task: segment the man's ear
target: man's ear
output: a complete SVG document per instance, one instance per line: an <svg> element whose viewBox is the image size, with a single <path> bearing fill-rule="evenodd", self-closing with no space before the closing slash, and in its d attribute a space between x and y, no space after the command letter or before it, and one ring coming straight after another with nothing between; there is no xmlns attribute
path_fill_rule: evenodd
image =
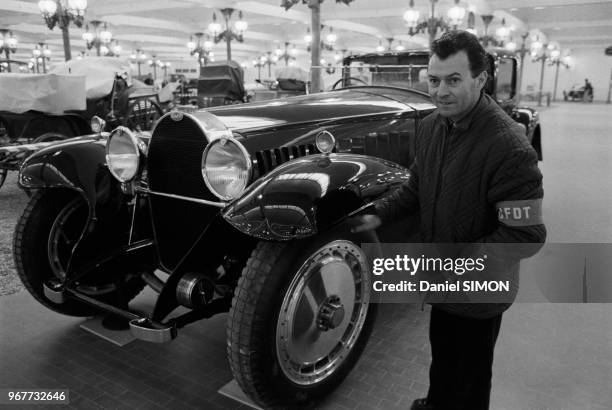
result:
<svg viewBox="0 0 612 410"><path fill-rule="evenodd" d="M486 84L488 78L488 74L486 70L483 70L476 78L476 82L479 90L482 90Z"/></svg>

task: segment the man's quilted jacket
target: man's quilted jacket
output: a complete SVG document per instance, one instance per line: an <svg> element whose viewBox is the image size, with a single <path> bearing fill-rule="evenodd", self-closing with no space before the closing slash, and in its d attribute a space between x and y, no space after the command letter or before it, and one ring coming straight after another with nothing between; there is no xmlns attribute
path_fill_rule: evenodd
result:
<svg viewBox="0 0 612 410"><path fill-rule="evenodd" d="M524 130L504 112L492 98L484 93L474 109L455 124L440 115L435 111L423 120L417 133L415 160L411 167L411 178L396 191L375 203L376 211L385 223L407 213L420 212L420 233L423 242L449 243L543 243L547 232L542 222L525 226L508 226L498 219L498 204L515 201L536 200L543 198L542 175L538 168L537 154L526 138ZM518 273L518 260L536 253L540 246L515 247L516 253L512 259Z"/></svg>

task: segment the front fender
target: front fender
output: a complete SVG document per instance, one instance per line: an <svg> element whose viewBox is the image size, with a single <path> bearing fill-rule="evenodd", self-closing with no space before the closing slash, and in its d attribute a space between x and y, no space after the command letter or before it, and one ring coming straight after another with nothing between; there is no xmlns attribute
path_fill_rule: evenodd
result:
<svg viewBox="0 0 612 410"><path fill-rule="evenodd" d="M311 236L327 228L346 217L349 213L379 197L408 179L409 173L407 169L394 163L379 158L352 154L333 154L328 156L320 154L306 157L286 163L261 178L249 187L245 193L222 211L223 218L238 230L248 235L265 240L286 240Z"/></svg>
<svg viewBox="0 0 612 410"><path fill-rule="evenodd" d="M111 198L111 192L118 184L107 169L105 158L105 152L106 140L96 136L87 136L71 139L65 142L58 143L42 149L29 156L22 164L19 175L19 184L25 189L56 188L67 188L75 190L85 197L89 205L91 218L94 218L97 204L107 201Z"/></svg>

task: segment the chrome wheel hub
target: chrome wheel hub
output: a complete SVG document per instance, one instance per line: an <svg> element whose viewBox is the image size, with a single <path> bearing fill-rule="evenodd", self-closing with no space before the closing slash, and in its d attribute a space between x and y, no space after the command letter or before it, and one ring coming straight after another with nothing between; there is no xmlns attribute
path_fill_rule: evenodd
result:
<svg viewBox="0 0 612 410"><path fill-rule="evenodd" d="M345 360L356 342L365 322L370 298L370 280L364 252L355 244L347 240L338 240L327 244L310 255L295 275L288 288L282 303L276 327L276 341L277 355L281 369L292 382L302 385L310 385L321 381L333 374Z"/></svg>

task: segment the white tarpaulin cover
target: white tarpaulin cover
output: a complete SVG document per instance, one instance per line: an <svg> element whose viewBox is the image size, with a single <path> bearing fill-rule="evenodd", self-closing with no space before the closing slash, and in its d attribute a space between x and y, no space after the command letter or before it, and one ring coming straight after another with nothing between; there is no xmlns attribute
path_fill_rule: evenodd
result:
<svg viewBox="0 0 612 410"><path fill-rule="evenodd" d="M78 60L76 59L57 64L51 72L57 74L84 76L86 77L86 84L85 86L87 99L98 99L106 96L110 94L112 90L116 74L123 75L128 75L127 83L130 85L130 66L128 61L114 57L89 57Z"/></svg>
<svg viewBox="0 0 612 410"><path fill-rule="evenodd" d="M275 73L277 79L291 79L298 80L306 82L308 81L308 73L300 67L293 66L287 66L276 69Z"/></svg>
<svg viewBox="0 0 612 410"><path fill-rule="evenodd" d="M47 113L60 114L67 110L86 110L85 81L85 76L46 74L33 74L1 73L0 78L0 111L9 111L15 113L21 113L31 110L35 110Z"/></svg>

